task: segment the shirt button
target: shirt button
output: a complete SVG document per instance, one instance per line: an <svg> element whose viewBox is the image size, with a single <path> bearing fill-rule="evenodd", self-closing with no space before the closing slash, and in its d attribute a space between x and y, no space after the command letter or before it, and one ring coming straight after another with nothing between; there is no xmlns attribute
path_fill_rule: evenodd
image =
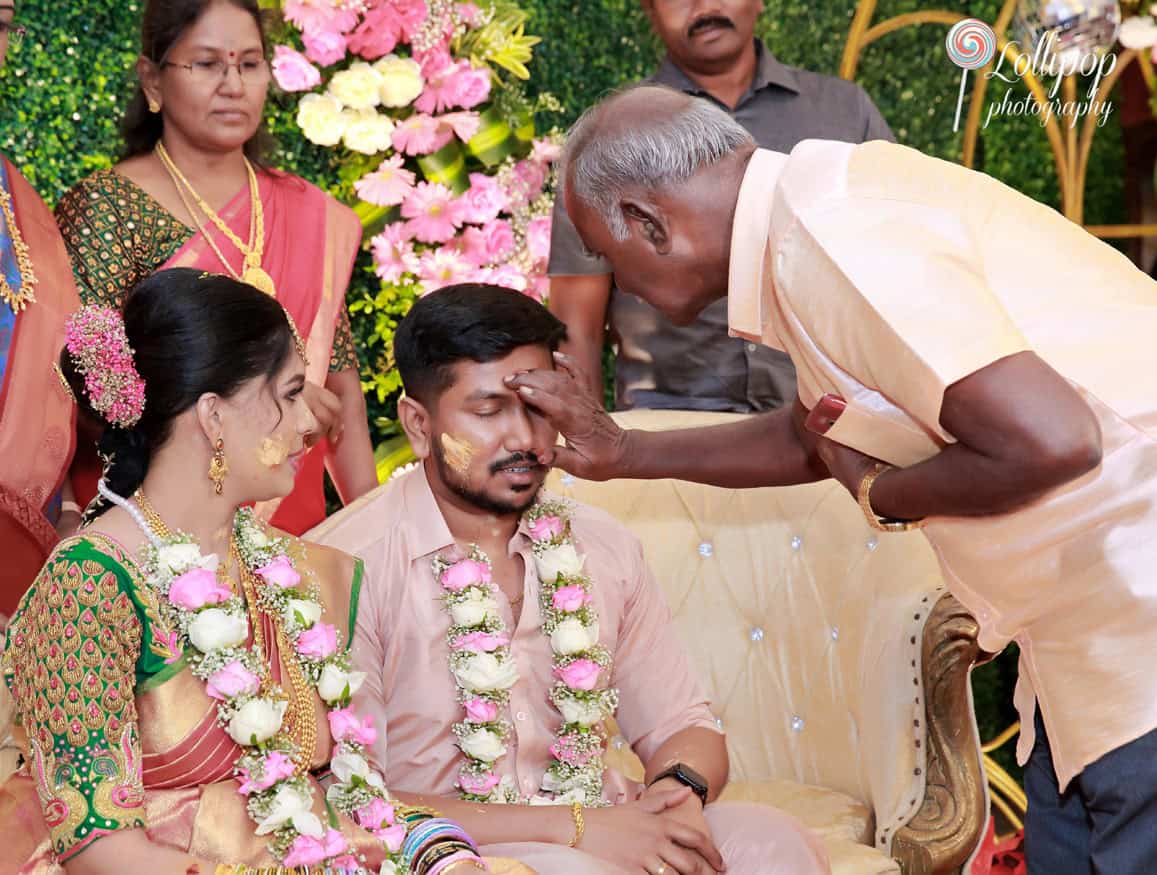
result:
<svg viewBox="0 0 1157 875"><path fill-rule="evenodd" d="M515 718L519 721L525 721L527 716L524 711L518 711Z"/></svg>

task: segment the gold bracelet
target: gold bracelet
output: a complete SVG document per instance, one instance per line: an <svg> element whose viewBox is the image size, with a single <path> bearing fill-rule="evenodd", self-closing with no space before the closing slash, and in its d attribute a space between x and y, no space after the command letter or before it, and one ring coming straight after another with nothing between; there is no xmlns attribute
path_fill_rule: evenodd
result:
<svg viewBox="0 0 1157 875"><path fill-rule="evenodd" d="M583 837L585 830L585 823L582 804L576 802L572 803L571 810L575 828L575 834L567 846L571 848L577 848Z"/></svg>
<svg viewBox="0 0 1157 875"><path fill-rule="evenodd" d="M881 517L876 514L871 505L871 489L877 478L887 471L892 470L893 466L878 462L862 479L857 490L857 500L870 526L878 531L891 532L903 532L921 528L924 524L924 519L910 520L903 520Z"/></svg>

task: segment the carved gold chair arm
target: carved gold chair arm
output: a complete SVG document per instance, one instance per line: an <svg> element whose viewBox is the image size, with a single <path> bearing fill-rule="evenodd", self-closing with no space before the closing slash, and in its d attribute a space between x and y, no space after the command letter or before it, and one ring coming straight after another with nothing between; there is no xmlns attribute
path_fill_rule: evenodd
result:
<svg viewBox="0 0 1157 875"><path fill-rule="evenodd" d="M936 875L959 872L981 840L986 821L985 775L978 749L979 743L969 692L970 670L982 654L977 642L978 622L950 593L938 600L924 628L922 647L926 730L925 772L926 786L923 802L915 817L895 835L892 851L904 875Z"/></svg>

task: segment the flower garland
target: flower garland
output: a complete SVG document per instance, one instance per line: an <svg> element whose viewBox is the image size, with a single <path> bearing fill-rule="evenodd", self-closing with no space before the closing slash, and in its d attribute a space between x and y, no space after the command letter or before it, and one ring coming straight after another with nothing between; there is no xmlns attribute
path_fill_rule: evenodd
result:
<svg viewBox="0 0 1157 875"><path fill-rule="evenodd" d="M217 720L243 751L234 768L258 835L271 835L270 852L286 867L327 865L339 870L365 871L343 836L313 813L313 787L293 760L302 752L282 726L289 697L270 677L267 661L256 645L243 646L250 632L245 603L217 578L218 557L202 555L194 538L182 533L158 537L134 505L102 488L102 493L129 511L151 539L144 560L148 585L158 594L161 616L176 631L172 662L183 652L194 675L205 681L207 694L218 701ZM330 709L327 716L335 747L330 767L337 781L326 792L328 803L382 840L386 853L381 875L398 873L407 827L397 819L382 779L364 757L365 748L377 739L371 720L358 718L349 701L364 680L364 673L351 671L349 655L340 646L340 632L322 619L323 609L316 585L304 581L289 554L287 537L270 537L247 508L235 514L234 541L243 566L257 583L256 606L271 616L287 638L302 672Z"/></svg>
<svg viewBox="0 0 1157 875"><path fill-rule="evenodd" d="M535 505L526 515L538 579L543 633L550 639L555 684L549 696L563 718L538 795L523 800L509 777L499 778L494 764L506 754L510 723L499 716L519 675L509 649L510 637L498 609L489 558L475 545L465 558L454 562L441 555L433 560L433 572L445 592L442 602L452 621L446 637L450 646L449 667L456 680L465 717L452 728L466 762L459 770L458 783L462 799L479 802L604 805L603 788L605 737L600 724L618 709L618 690L598 687L599 677L613 665L610 652L599 644L599 621L592 604L592 580L583 571L584 558L577 553L565 504L551 500Z"/></svg>

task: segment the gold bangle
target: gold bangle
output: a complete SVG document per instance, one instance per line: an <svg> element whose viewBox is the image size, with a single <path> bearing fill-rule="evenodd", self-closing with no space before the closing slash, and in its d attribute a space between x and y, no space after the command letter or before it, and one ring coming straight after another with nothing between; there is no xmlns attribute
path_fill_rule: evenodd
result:
<svg viewBox="0 0 1157 875"><path fill-rule="evenodd" d="M585 830L585 823L582 804L575 801L571 807L571 812L575 828L575 834L567 846L571 848L577 848L583 837Z"/></svg>
<svg viewBox="0 0 1157 875"><path fill-rule="evenodd" d="M887 471L892 470L893 466L883 463L878 463L862 478L857 491L857 500L870 526L878 531L891 532L903 532L921 528L924 523L924 519L910 520L903 520L881 517L873 510L871 503L871 489L878 477Z"/></svg>

